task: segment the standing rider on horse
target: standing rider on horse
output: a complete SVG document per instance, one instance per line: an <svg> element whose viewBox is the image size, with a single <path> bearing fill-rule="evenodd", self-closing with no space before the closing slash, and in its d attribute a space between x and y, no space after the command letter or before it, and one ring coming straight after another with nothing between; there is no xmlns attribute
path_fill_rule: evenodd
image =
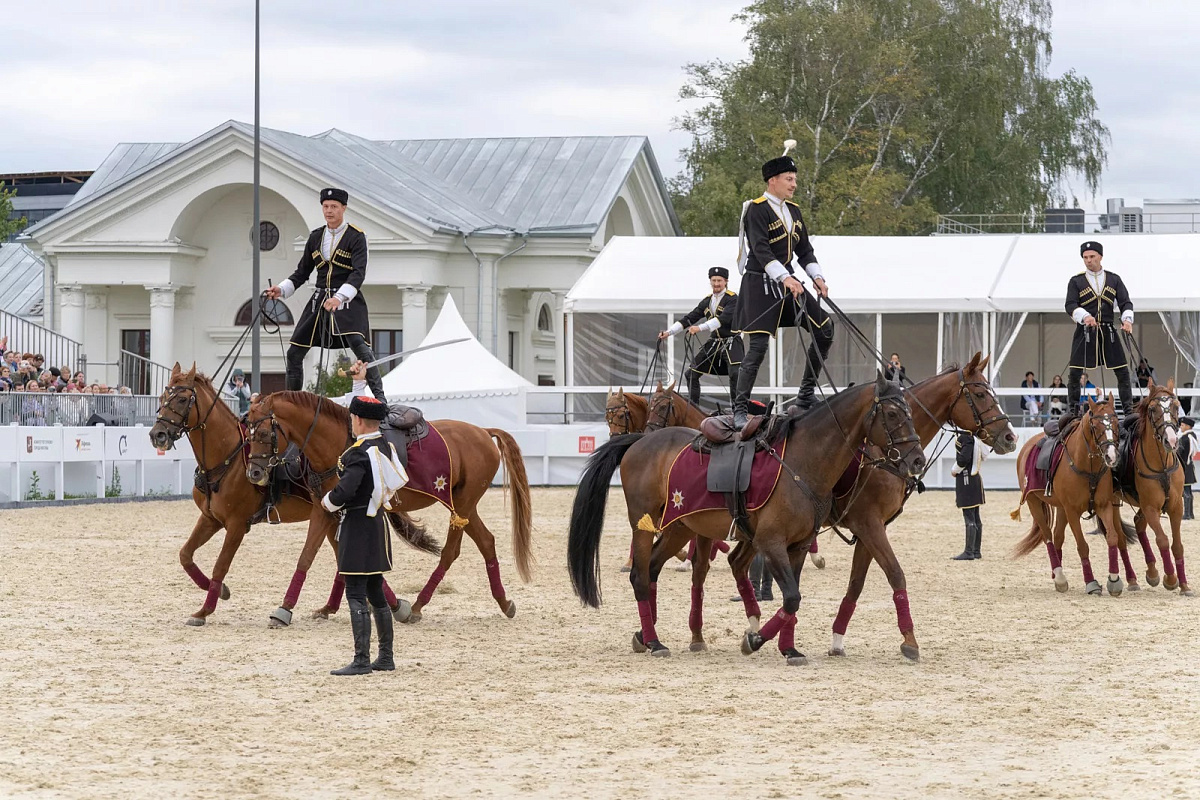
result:
<svg viewBox="0 0 1200 800"><path fill-rule="evenodd" d="M699 407L701 392L701 374L729 376L731 403L736 393L740 364L744 357L744 347L740 336L734 334L732 326L737 310L737 295L727 288L729 269L714 265L708 272L712 294L703 298L690 313L658 335L660 340L687 330L689 336L711 331L711 336L694 356L687 374L690 403Z"/></svg>
<svg viewBox="0 0 1200 800"><path fill-rule="evenodd" d="M359 360L370 363L376 359L369 341L371 335L366 301L360 292L365 276L368 257L367 238L363 231L344 220L349 195L344 189L326 188L320 193L322 210L326 225L313 230L309 236L295 272L280 284L266 289L266 296L273 299L290 297L316 270L315 289L295 328L286 357L286 389L296 391L303 390L303 360L312 346L330 349L351 349ZM373 396L387 404L378 367L370 367L365 376Z"/></svg>
<svg viewBox="0 0 1200 800"><path fill-rule="evenodd" d="M1067 384L1068 398L1067 416L1077 413L1081 395L1080 380L1083 371L1105 366L1113 370L1116 377L1123 416L1132 413L1133 400L1128 363L1114 323L1119 313L1121 331L1132 333L1133 304L1120 276L1102 268L1103 248L1099 242L1089 241L1082 244L1080 250L1086 269L1069 280L1064 308L1077 324L1072 341ZM1060 418L1060 430L1067 420Z"/></svg>
<svg viewBox="0 0 1200 800"><path fill-rule="evenodd" d="M819 369L833 342L833 322L820 304L818 295L827 296L828 290L802 218L800 207L791 200L796 188L797 166L786 153L795 143L788 140L783 157L771 159L761 167L767 191L757 199L744 203L740 222L738 268L743 275L734 330L749 335L749 345L740 369L734 401L734 426L740 430L747 422L749 404L759 369L766 355L770 338L782 326L804 327L812 336L805 369L794 407L803 412L812 407ZM807 291L795 271L803 269L813 281L816 292Z"/></svg>

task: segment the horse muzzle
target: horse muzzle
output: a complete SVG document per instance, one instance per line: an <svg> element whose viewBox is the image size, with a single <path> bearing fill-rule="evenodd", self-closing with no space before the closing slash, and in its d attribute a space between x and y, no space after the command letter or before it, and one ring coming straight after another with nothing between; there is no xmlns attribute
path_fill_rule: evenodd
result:
<svg viewBox="0 0 1200 800"><path fill-rule="evenodd" d="M157 450L165 450L172 449L174 445L174 440L166 430L161 428L157 424L149 431L149 437L152 444Z"/></svg>
<svg viewBox="0 0 1200 800"><path fill-rule="evenodd" d="M267 470L255 463L251 463L247 469L247 477L250 482L257 486L266 486L269 479L269 474Z"/></svg>

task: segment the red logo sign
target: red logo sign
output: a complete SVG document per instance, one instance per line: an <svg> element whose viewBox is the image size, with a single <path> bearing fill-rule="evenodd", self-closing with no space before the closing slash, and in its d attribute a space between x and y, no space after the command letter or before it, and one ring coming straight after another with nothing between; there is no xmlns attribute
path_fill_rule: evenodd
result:
<svg viewBox="0 0 1200 800"><path fill-rule="evenodd" d="M579 436L578 441L578 451L582 454L589 454L595 451L595 436Z"/></svg>

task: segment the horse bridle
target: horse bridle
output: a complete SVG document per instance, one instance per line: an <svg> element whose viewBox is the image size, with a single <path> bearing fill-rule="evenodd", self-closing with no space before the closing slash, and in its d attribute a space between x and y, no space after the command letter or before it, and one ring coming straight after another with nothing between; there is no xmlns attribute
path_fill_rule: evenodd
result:
<svg viewBox="0 0 1200 800"><path fill-rule="evenodd" d="M988 446L995 448L995 437L989 429L989 426L999 421L1009 422L1010 418L1002 411L999 403L989 383L985 381L967 381L964 368L960 367L958 371L959 383L959 391L955 399L950 405L951 410L961 400L965 398L973 417L975 427L970 432ZM970 387L975 386L983 387L993 403L993 410L997 413L985 420L980 412Z"/></svg>
<svg viewBox="0 0 1200 800"><path fill-rule="evenodd" d="M670 420L675 412L675 405L674 400L667 392L663 392L654 396L650 402L647 417L646 431L648 432L671 426ZM666 410L660 413L655 407L656 400L660 407L666 402ZM661 414L661 425L651 418L656 414Z"/></svg>
<svg viewBox="0 0 1200 800"><path fill-rule="evenodd" d="M616 434L627 434L632 432L632 413L628 405L626 398L622 395L620 405L610 407L606 406L605 413L605 422L611 429L619 424L615 420L620 414L622 421L619 426L624 430L618 430Z"/></svg>
<svg viewBox="0 0 1200 800"><path fill-rule="evenodd" d="M155 422L163 425L172 442L176 442L185 435L199 431L201 439L196 468L197 484L206 498L206 505L211 508L211 495L218 490L220 483L239 451L243 448L245 440L238 425L239 436L237 444L221 461L217 467L208 470L200 461L206 455L206 422L221 400L216 396L204 416L195 425L189 426L187 420L199 401L194 382L192 385L180 385L168 386L164 392L167 396L166 401L161 403ZM176 397L186 392L188 394L187 405L182 413L173 407ZM163 416L163 411L168 411L180 417L176 421ZM204 487L199 487L202 480Z"/></svg>
<svg viewBox="0 0 1200 800"><path fill-rule="evenodd" d="M863 443L867 444L877 415L881 413L885 404L893 404L904 416L895 428L886 426L886 417L884 429L887 439L882 458L862 462L862 467L878 466L903 479L909 477L900 474L898 466L914 448L921 448L920 437L916 434L910 407L902 395L880 398L877 393L873 399L872 407L868 415ZM896 431L906 424L915 431L912 435L897 439ZM900 445L908 445L905 452L900 451Z"/></svg>
<svg viewBox="0 0 1200 800"><path fill-rule="evenodd" d="M1139 447L1142 462L1149 474L1143 472L1139 466L1138 473L1140 477L1158 480L1165 496L1170 494L1170 476L1181 467L1180 461L1173 448L1168 445L1166 435L1167 429L1174 429L1178 435L1178 427L1170 418L1174 397L1170 393L1158 395L1157 402L1149 403L1147 413L1153 422L1155 437L1169 455L1168 465L1159 470L1152 467L1146 461L1145 447ZM1156 418L1154 414L1156 407L1158 412Z"/></svg>
<svg viewBox="0 0 1200 800"><path fill-rule="evenodd" d="M176 385L166 387L165 393L168 397L160 406L159 412L156 416L156 422L163 424L166 431L172 442L176 442L185 435L204 428L207 417L203 420L199 420L195 426L187 426L187 420L198 402L198 396L194 386ZM181 412L172 407L176 397L184 392L188 393L187 407ZM165 410L179 416L178 420L168 419L162 415Z"/></svg>
<svg viewBox="0 0 1200 800"><path fill-rule="evenodd" d="M279 440L279 425L273 411L268 415L253 421L247 419L247 438L251 445L251 451L248 457L250 464L266 460L262 467L269 471L285 462L280 457L278 446ZM257 441L258 427L265 422L270 422L270 443L271 449L270 453L257 453L253 452L253 446Z"/></svg>

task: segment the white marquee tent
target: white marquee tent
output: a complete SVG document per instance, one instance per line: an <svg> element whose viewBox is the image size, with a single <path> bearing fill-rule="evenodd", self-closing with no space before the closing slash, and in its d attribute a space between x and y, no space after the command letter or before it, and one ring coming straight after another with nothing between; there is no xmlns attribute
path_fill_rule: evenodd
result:
<svg viewBox="0 0 1200 800"><path fill-rule="evenodd" d="M470 422L485 427L510 427L525 423L525 401L522 390L533 384L497 360L472 334L463 320L452 298L448 295L438 317L420 346L461 339L467 340L407 356L383 378L384 389L389 399L419 406L428 419L451 418Z"/></svg>

